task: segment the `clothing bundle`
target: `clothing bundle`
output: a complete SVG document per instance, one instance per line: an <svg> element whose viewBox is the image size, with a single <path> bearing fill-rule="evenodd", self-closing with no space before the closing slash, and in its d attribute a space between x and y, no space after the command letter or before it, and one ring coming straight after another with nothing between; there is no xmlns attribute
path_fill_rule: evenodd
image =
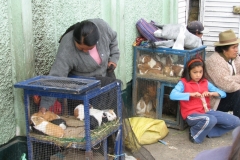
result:
<svg viewBox="0 0 240 160"><path fill-rule="evenodd" d="M193 49L202 46L202 42L201 38L198 37L187 30L185 25L181 24L172 24L160 25L153 21L148 22L142 18L141 19L137 21L136 26L141 36L141 37L145 37L141 43L134 43L134 47L138 45L146 47L163 48L184 49L184 48L189 49Z"/></svg>

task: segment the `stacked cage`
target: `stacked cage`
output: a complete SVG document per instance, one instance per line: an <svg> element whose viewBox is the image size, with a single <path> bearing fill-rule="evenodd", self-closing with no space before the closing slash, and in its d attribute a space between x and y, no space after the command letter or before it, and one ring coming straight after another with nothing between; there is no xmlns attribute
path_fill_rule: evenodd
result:
<svg viewBox="0 0 240 160"><path fill-rule="evenodd" d="M178 101L173 101L169 99L169 95L171 91L180 79L185 65L188 60L195 57L198 57L204 60L205 58L205 50L206 46L202 46L198 48L191 50L179 50L168 48L146 48L139 46L134 48L134 58L133 91L133 116L142 116L151 118L155 118L164 120L169 127L178 129L182 130L186 126L182 119L179 106Z"/></svg>
<svg viewBox="0 0 240 160"><path fill-rule="evenodd" d="M121 95L121 85L117 82L112 83L104 87L100 87L100 81L92 79L76 78L69 78L46 76L38 76L28 80L15 84L15 88L24 88L24 94L27 131L28 159L35 160L62 160L93 159L100 160L113 159L117 155L122 155L122 138L121 134L122 126L122 122ZM45 101L53 103L46 113L39 112L40 101Z"/></svg>

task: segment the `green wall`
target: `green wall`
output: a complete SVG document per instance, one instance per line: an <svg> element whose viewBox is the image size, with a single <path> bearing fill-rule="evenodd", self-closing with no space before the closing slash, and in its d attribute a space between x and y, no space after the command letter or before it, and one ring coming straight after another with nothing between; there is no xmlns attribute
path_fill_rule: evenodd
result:
<svg viewBox="0 0 240 160"><path fill-rule="evenodd" d="M1 126L0 144L6 143L11 139L16 136L26 135L25 128L25 123L23 97L23 90L12 87L15 83L32 77L36 75L43 75L48 74L50 68L54 60L58 46L58 41L63 32L72 24L85 19L92 18L101 18L107 21L118 34L119 47L121 52L120 60L116 69L116 76L123 81L123 90L127 88L129 82L131 82L133 65L133 50L132 45L135 39L138 35L135 24L141 17L148 21L152 20L164 24L177 22L177 0L154 0L150 1L136 0L127 1L125 0L73 0L69 1L49 0L0 0L1 25L0 36L1 34L0 59L1 63L0 72L0 107L1 115L0 122ZM124 95L130 95L127 91ZM126 97L129 101L130 96Z"/></svg>

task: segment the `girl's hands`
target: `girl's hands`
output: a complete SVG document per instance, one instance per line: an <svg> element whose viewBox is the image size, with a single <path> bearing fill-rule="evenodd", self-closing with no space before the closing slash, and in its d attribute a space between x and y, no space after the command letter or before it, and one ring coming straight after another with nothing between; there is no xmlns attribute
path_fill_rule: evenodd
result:
<svg viewBox="0 0 240 160"><path fill-rule="evenodd" d="M211 94L213 93L209 92L206 91L202 93L202 97L209 97L213 95Z"/></svg>
<svg viewBox="0 0 240 160"><path fill-rule="evenodd" d="M193 97L200 97L198 98L203 97L209 97L214 96L218 96L220 95L216 92L210 92L206 91L201 94L198 92L194 92L190 93L190 96Z"/></svg>
<svg viewBox="0 0 240 160"><path fill-rule="evenodd" d="M194 92L189 94L191 95L189 96L194 97L201 97L202 95L198 92Z"/></svg>

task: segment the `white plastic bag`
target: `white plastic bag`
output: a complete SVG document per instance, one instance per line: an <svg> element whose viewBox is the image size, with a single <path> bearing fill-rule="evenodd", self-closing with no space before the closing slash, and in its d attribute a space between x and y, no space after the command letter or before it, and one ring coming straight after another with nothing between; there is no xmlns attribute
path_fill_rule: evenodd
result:
<svg viewBox="0 0 240 160"><path fill-rule="evenodd" d="M184 50L184 46L185 34L186 26L182 25L180 26L180 30L176 40L172 48L173 49Z"/></svg>

